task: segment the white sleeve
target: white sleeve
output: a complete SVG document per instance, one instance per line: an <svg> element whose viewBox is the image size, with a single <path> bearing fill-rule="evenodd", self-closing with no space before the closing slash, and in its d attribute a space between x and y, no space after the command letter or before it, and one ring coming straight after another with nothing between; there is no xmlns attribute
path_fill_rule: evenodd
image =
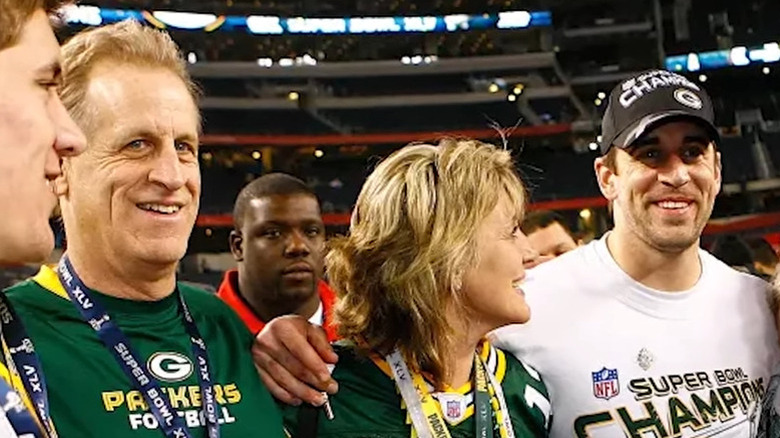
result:
<svg viewBox="0 0 780 438"><path fill-rule="evenodd" d="M6 415L5 411L0 407L0 438L19 438L15 432Z"/></svg>

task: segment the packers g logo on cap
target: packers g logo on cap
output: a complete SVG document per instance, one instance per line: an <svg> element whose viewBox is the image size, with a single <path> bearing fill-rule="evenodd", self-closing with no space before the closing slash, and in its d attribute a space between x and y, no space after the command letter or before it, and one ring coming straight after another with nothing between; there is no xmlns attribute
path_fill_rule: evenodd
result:
<svg viewBox="0 0 780 438"><path fill-rule="evenodd" d="M697 110L701 109L703 104L700 98L693 92L689 90L684 88L679 89L675 90L674 95L675 100L684 105Z"/></svg>
<svg viewBox="0 0 780 438"><path fill-rule="evenodd" d="M162 381L171 383L185 380L192 374L194 367L189 358L181 354L172 352L159 352L154 354L147 360L147 367L153 376Z"/></svg>

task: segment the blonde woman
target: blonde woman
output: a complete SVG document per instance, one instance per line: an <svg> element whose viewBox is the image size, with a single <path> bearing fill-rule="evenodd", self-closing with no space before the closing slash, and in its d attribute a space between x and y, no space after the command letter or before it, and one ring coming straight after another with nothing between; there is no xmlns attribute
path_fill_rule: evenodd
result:
<svg viewBox="0 0 780 438"><path fill-rule="evenodd" d="M503 325L526 322L530 315L521 287L525 274L523 266L533 252L520 228L524 212L525 192L508 151L472 140L445 140L437 145L417 144L404 147L382 162L368 178L357 200L349 236L334 240L326 260L331 283L340 298L335 311L340 333L345 341L335 346L339 359L332 376L339 384L339 392L331 398L324 412L307 415L307 408L289 408L285 416L288 429L295 438L313 437L483 437L546 436L550 413L546 389L537 372L484 341L487 333Z"/></svg>

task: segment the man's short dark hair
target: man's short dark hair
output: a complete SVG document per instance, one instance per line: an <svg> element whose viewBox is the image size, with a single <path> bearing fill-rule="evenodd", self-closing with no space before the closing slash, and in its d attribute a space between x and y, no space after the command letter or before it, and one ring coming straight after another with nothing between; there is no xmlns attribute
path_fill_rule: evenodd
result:
<svg viewBox="0 0 780 438"><path fill-rule="evenodd" d="M571 235L571 232L564 219L560 214L554 211L546 210L538 210L536 211L532 211L527 214L521 226L523 233L527 235L532 233L540 229L544 229L553 224L557 223L561 225L567 233Z"/></svg>
<svg viewBox="0 0 780 438"><path fill-rule="evenodd" d="M749 270L753 268L753 264L754 258L751 250L744 238L736 234L726 234L717 237L711 248L711 254L726 264L733 267L743 267Z"/></svg>
<svg viewBox="0 0 780 438"><path fill-rule="evenodd" d="M753 261L766 266L772 267L776 265L780 259L779 259L777 254L771 244L761 237L757 237L753 238L747 239L747 243L751 250L753 255Z"/></svg>
<svg viewBox="0 0 780 438"><path fill-rule="evenodd" d="M244 217L247 207L252 200L265 197L281 195L285 196L294 195L307 195L317 199L315 193L307 186L305 182L291 175L282 173L269 173L254 180L244 187L240 192L234 204L233 217L234 226L236 230L240 230L243 225Z"/></svg>

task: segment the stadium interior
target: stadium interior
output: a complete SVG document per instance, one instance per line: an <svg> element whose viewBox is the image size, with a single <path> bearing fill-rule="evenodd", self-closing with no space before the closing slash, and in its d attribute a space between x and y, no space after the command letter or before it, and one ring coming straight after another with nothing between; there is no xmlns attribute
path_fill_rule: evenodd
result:
<svg viewBox="0 0 780 438"><path fill-rule="evenodd" d="M204 133L200 151L203 186L200 215L181 272L188 281L217 285L222 271L232 263L227 247L233 201L244 184L269 171L289 172L307 181L319 196L329 233L346 232L352 205L368 172L380 159L407 142L432 140L447 135L474 137L511 147L531 192L531 208L558 210L580 238L599 237L610 225L605 199L601 197L593 173L593 160L598 154L599 127L609 91L621 80L648 68L665 67L703 85L712 97L721 136L724 184L702 242L706 247L721 235L763 236L778 249L780 237L780 33L777 27L780 5L777 0L577 0L453 0L112 0L80 3L63 13L62 40L84 28L132 16L171 33L187 58L192 75L203 88ZM10 270L8 282L26 270Z"/></svg>

